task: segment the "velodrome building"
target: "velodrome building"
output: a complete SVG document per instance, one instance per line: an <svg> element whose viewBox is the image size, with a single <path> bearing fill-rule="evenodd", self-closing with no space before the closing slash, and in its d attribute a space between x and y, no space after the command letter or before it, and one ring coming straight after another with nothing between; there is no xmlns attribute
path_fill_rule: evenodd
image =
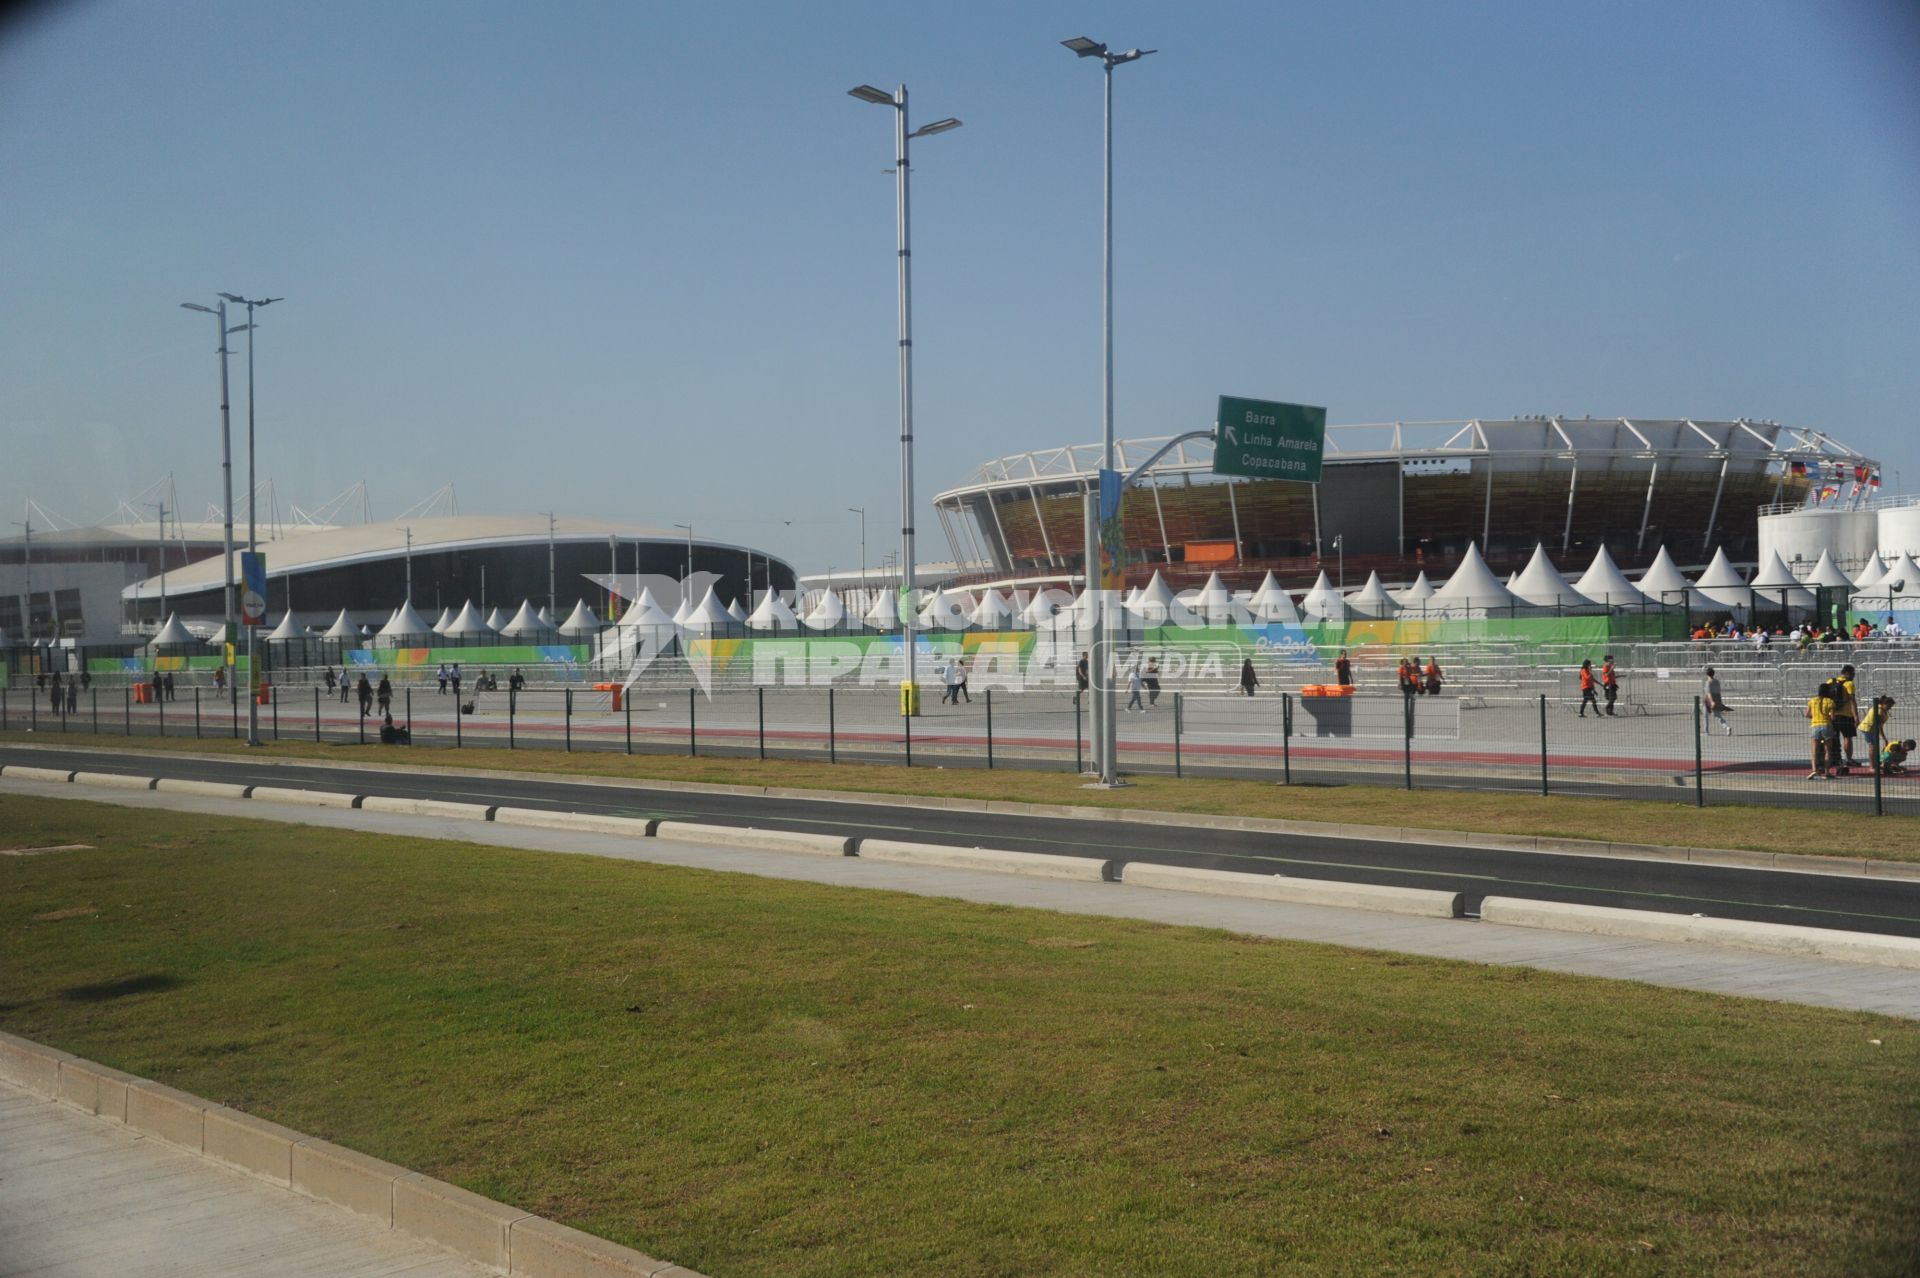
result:
<svg viewBox="0 0 1920 1278"><path fill-rule="evenodd" d="M1757 514L1763 506L1786 512L1818 501L1824 484L1844 474L1834 505L1863 501L1869 474L1877 487L1879 463L1821 432L1758 420L1540 417L1328 426L1320 484L1215 476L1210 442L1182 444L1146 470L1122 501L1129 585L1143 585L1157 570L1176 590L1199 585L1216 571L1229 586L1249 589L1271 571L1282 586L1303 590L1323 568L1359 581L1375 570L1389 583L1450 576L1472 542L1497 575L1521 570L1539 544L1558 560L1586 563L1601 545L1629 572L1647 567L1662 545L1683 567L1705 565L1718 547L1738 566L1762 559ZM1005 586L1070 581L1083 571L1085 494L1097 483L1098 445L1071 445L1025 452L986 462L966 482L936 495L935 508L967 582ZM1125 473L1167 442L1164 437L1118 441L1116 467Z"/></svg>

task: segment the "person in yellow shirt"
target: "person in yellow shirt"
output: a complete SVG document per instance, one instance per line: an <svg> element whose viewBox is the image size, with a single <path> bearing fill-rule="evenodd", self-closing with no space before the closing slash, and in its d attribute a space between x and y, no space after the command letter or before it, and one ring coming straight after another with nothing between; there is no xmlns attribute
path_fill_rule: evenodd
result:
<svg viewBox="0 0 1920 1278"><path fill-rule="evenodd" d="M1856 699L1855 670L1853 664L1842 665L1839 675L1832 681L1839 690L1831 722L1835 730L1837 750L1833 756L1839 775L1848 775L1855 762L1855 740L1859 715Z"/></svg>
<svg viewBox="0 0 1920 1278"><path fill-rule="evenodd" d="M1811 756L1812 768L1807 779L1833 779L1832 760L1836 754L1835 741L1836 735L1832 720L1838 698L1838 691L1833 681L1821 684L1807 704L1807 715L1811 724Z"/></svg>

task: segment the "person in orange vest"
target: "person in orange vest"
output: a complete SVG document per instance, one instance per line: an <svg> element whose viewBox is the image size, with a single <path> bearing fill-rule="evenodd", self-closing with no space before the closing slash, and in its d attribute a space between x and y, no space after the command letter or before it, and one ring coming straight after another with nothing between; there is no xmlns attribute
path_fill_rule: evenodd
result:
<svg viewBox="0 0 1920 1278"><path fill-rule="evenodd" d="M1419 689L1415 669L1411 661L1403 656L1398 667L1398 677L1400 690L1404 696L1416 695Z"/></svg>
<svg viewBox="0 0 1920 1278"><path fill-rule="evenodd" d="M1424 691L1429 695L1439 695L1442 687L1442 672L1437 663L1437 659L1430 657L1426 665L1424 673Z"/></svg>
<svg viewBox="0 0 1920 1278"><path fill-rule="evenodd" d="M1600 710L1596 697L1596 683L1590 659L1583 660L1579 673L1580 679L1581 701L1579 713L1580 717L1586 717L1587 706L1592 705L1598 718Z"/></svg>
<svg viewBox="0 0 1920 1278"><path fill-rule="evenodd" d="M1600 679L1601 687L1605 697L1605 712L1609 717L1614 716L1619 687L1612 654L1605 654Z"/></svg>

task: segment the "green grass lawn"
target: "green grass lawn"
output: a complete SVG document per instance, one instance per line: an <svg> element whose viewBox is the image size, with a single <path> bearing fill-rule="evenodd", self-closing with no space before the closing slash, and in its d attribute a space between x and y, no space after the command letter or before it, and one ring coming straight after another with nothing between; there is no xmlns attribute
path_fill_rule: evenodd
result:
<svg viewBox="0 0 1920 1278"><path fill-rule="evenodd" d="M1669 802L1459 790L1403 790L1387 786L1313 784L1288 787L1254 780L1138 775L1116 792L1087 788L1079 774L1020 770L949 769L892 765L600 753L526 749L514 751L413 747L398 755L392 747L284 741L251 748L234 739L99 738L99 748L199 753L470 769L803 788L1303 820L1504 834L1600 839L1615 842L1920 862L1920 817L1869 818L1820 810L1736 805L1695 808L1690 800ZM87 737L7 732L0 742L85 749L96 743Z"/></svg>
<svg viewBox="0 0 1920 1278"><path fill-rule="evenodd" d="M84 842L94 850L0 858L0 1027L233 1104L716 1275L1432 1273L1896 1274L1920 1264L1920 1027L1909 1022L1563 976L633 863L10 796L0 799L0 848Z"/></svg>

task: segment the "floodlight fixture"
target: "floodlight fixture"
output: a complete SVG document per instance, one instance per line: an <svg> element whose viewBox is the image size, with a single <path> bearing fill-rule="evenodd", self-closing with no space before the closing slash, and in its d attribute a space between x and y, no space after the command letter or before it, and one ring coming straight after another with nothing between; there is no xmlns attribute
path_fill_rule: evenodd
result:
<svg viewBox="0 0 1920 1278"><path fill-rule="evenodd" d="M1085 37L1076 37L1061 42L1064 46L1073 51L1080 57L1103 56L1107 53L1107 46Z"/></svg>
<svg viewBox="0 0 1920 1278"><path fill-rule="evenodd" d="M896 105L894 95L869 85L860 85L848 91L849 95L864 101L891 106Z"/></svg>
<svg viewBox="0 0 1920 1278"><path fill-rule="evenodd" d="M203 305L192 303L180 303L182 308L204 313L217 314L214 308L207 307Z"/></svg>
<svg viewBox="0 0 1920 1278"><path fill-rule="evenodd" d="M950 117L924 125L908 135L911 139L930 136L960 128L963 122L959 119Z"/></svg>

